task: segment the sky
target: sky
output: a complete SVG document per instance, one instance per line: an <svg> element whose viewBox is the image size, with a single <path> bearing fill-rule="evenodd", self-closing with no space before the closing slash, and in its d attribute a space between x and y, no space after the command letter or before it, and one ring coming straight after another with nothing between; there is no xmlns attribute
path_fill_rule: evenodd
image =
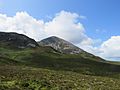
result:
<svg viewBox="0 0 120 90"><path fill-rule="evenodd" d="M120 0L0 0L0 31L9 32L16 32L24 34L38 41L47 37L52 36L57 36L62 38L66 40L95 55L99 56L108 60L120 61L120 31L120 25L119 27L120 21L120 17L119 19L120 13L119 9L120 7Z"/></svg>

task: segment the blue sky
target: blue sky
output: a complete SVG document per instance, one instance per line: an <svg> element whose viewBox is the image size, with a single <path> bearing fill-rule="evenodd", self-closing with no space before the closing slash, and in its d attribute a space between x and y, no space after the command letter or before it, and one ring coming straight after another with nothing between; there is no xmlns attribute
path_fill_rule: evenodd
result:
<svg viewBox="0 0 120 90"><path fill-rule="evenodd" d="M63 10L67 12L76 13L79 15L82 15L86 17L86 19L78 19L78 22L82 23L85 29L85 31L86 35L94 40L100 40L98 47L103 45L101 44L105 42L106 41L113 42L113 38L115 40L119 38L118 36L120 36L120 17L119 19L120 13L120 9L119 11L120 5L120 0L0 0L0 12L1 14L5 14L10 17L11 17L15 16L17 12L22 12L24 11L28 13L29 15L38 20L44 20L44 22L45 22L49 21L48 15L50 17L55 17L55 14L58 13ZM104 46L108 45L108 42L106 42ZM118 58L120 54L116 56ZM115 37L115 38L113 37L111 36L117 36ZM118 47L119 49L119 46Z"/></svg>
<svg viewBox="0 0 120 90"><path fill-rule="evenodd" d="M119 29L120 31L119 23L120 25L120 17L119 19L120 13L119 9L120 7L120 1L118 0L0 0L0 13L4 13L10 16L16 15L15 14L16 12L21 11L25 11L29 13L32 16L38 19L43 19L45 20L47 15L49 15L51 16L58 12L62 10L70 11L71 12L75 12L81 15L83 15L87 17L87 20L83 20L81 21L84 25L85 26L87 35L93 38L99 38L103 40L105 40L109 38L114 35L118 35L120 34ZM96 29L98 29L102 32L96 32Z"/></svg>

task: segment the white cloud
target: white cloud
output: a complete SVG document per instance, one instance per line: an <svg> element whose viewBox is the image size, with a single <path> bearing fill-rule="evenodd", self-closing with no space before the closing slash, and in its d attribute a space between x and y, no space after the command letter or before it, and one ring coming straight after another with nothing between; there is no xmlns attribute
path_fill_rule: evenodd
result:
<svg viewBox="0 0 120 90"><path fill-rule="evenodd" d="M82 15L78 17L82 18L80 19L87 19L87 17Z"/></svg>
<svg viewBox="0 0 120 90"><path fill-rule="evenodd" d="M65 12L66 11L61 11L61 12L56 14L56 15L53 19L53 20L46 23L45 24L45 30L49 36L50 36L54 35L65 39L73 43L78 43L76 44L80 43L84 43L87 44L89 41L90 43L89 39L85 33L85 30L83 25L79 22L78 21L79 15L75 13Z"/></svg>
<svg viewBox="0 0 120 90"><path fill-rule="evenodd" d="M103 42L101 42L103 43L98 45L100 46L96 47L91 45L83 47L83 49L93 54L101 57L107 60L109 60L120 61L120 36L111 36L111 38Z"/></svg>
<svg viewBox="0 0 120 90"><path fill-rule="evenodd" d="M95 29L96 33L107 33L107 30L103 29L96 29L96 31Z"/></svg>
<svg viewBox="0 0 120 90"><path fill-rule="evenodd" d="M49 22L45 22L42 20L37 20L28 14L29 13L23 12L17 12L15 16L11 17L8 17L8 16L4 14L0 14L0 31L9 32L15 32L19 33L24 34L38 41L39 40L40 40L49 36L53 36L52 35L56 36L61 37L73 43L81 43L86 44L90 43L91 40L87 36L85 33L84 27L79 21L78 23L80 16L81 18L81 16L75 13L68 12L64 11L60 11L62 12L57 13L54 18L50 21Z"/></svg>
<svg viewBox="0 0 120 90"><path fill-rule="evenodd" d="M43 38L45 35L45 33L43 29L44 27L44 22L41 20L37 20L31 16L29 15L25 12L17 12L15 16L11 17L8 17L8 16L4 14L0 14L0 31L9 32L15 32L24 34L31 37L32 38L33 38L37 40L40 38Z"/></svg>
<svg viewBox="0 0 120 90"><path fill-rule="evenodd" d="M114 58L112 59L116 58L120 58L120 36L112 36L111 38L104 42L103 43L100 48L101 53L99 54L102 56L108 58Z"/></svg>

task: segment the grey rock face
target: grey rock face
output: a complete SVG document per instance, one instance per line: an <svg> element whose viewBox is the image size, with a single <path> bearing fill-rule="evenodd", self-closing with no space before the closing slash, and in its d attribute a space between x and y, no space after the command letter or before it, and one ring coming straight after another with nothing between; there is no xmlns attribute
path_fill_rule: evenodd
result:
<svg viewBox="0 0 120 90"><path fill-rule="evenodd" d="M50 46L55 49L62 53L71 54L77 54L83 51L83 50L79 48L71 43L60 38L53 36L42 40L39 42L37 43L41 46Z"/></svg>
<svg viewBox="0 0 120 90"><path fill-rule="evenodd" d="M0 32L0 43L4 43L3 42L8 44L6 45L9 45L17 48L21 48L34 47L39 46L36 41L22 34L19 34L11 32L10 33L4 32Z"/></svg>

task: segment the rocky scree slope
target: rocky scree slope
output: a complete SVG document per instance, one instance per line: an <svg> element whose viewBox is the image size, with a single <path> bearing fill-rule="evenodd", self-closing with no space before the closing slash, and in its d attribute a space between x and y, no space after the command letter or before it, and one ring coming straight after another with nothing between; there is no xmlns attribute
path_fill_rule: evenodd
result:
<svg viewBox="0 0 120 90"><path fill-rule="evenodd" d="M69 42L55 36L51 36L53 37L49 37L45 39L44 39L37 43L41 46L50 46L55 49L62 53L69 54L80 54L78 53L85 51L81 49Z"/></svg>

